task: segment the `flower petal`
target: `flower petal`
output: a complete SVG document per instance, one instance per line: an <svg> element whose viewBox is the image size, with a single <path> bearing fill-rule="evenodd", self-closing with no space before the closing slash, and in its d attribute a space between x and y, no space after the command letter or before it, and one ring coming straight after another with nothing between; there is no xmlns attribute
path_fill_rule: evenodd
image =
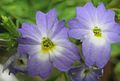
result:
<svg viewBox="0 0 120 81"><path fill-rule="evenodd" d="M40 45L27 45L19 44L18 49L17 50L22 54L34 55L35 54L39 52L40 50Z"/></svg>
<svg viewBox="0 0 120 81"><path fill-rule="evenodd" d="M53 32L48 32L53 30L55 29L53 28L57 25L54 24L58 23L56 10L54 9L50 10L47 14L45 14L39 11L37 12L36 17L37 28L40 32L41 30L41 32L43 36L44 37L50 34L51 33ZM52 29L52 30L51 30L51 29Z"/></svg>
<svg viewBox="0 0 120 81"><path fill-rule="evenodd" d="M82 7L78 7L76 8L76 12L77 16L76 19L79 20L80 24L85 28L89 29L92 25L92 21L88 14L88 12L86 12L86 10Z"/></svg>
<svg viewBox="0 0 120 81"><path fill-rule="evenodd" d="M52 39L53 37L53 39L57 36L61 36L59 34L60 32L65 33L68 31L66 31L64 32L63 29L68 29L64 27L66 26L63 25L65 25L65 21L63 20L59 22L56 22L53 27L49 32L48 36ZM63 37L67 35L68 34L65 34L60 37Z"/></svg>
<svg viewBox="0 0 120 81"><path fill-rule="evenodd" d="M53 9L49 11L46 16L47 16L47 21L48 31L51 30L52 27L54 26L55 22L58 22L57 17L57 13L55 9Z"/></svg>
<svg viewBox="0 0 120 81"><path fill-rule="evenodd" d="M106 32L108 39L109 42L110 40L110 43L119 43L120 41L120 34L113 32Z"/></svg>
<svg viewBox="0 0 120 81"><path fill-rule="evenodd" d="M36 20L37 28L41 33L42 35L47 36L47 19L46 21L47 17L46 19L46 14L42 13L44 12L38 11L36 14Z"/></svg>
<svg viewBox="0 0 120 81"><path fill-rule="evenodd" d="M71 29L75 28L76 29L81 28L85 28L84 25L81 24L78 19L71 19L68 23L68 24L70 28Z"/></svg>
<svg viewBox="0 0 120 81"><path fill-rule="evenodd" d="M103 46L97 48L95 47L96 48L95 52L97 52L97 56L95 60L96 60L96 65L100 68L102 68L106 65L110 58L110 54L111 50L110 44L107 44ZM102 60L101 61L101 59L102 59Z"/></svg>
<svg viewBox="0 0 120 81"><path fill-rule="evenodd" d="M111 28L114 27L114 26L116 23L115 23L115 12L112 11L112 10L107 10L104 15L101 15L101 20L100 19L96 19L99 20L98 22L100 23L100 27L102 28L102 30L104 30L104 31L109 31ZM98 13L99 13L99 12ZM101 21L102 20L102 21Z"/></svg>
<svg viewBox="0 0 120 81"><path fill-rule="evenodd" d="M85 40L87 41L83 41L83 47L82 47L85 60L87 66L88 65L89 66L95 64L96 62L96 64L99 68L103 68L106 63L107 63L110 58L110 47L109 43L104 43L106 44L97 46L89 41Z"/></svg>
<svg viewBox="0 0 120 81"><path fill-rule="evenodd" d="M27 44L32 45L37 45L41 43L34 40L35 39L25 38L19 38L18 40L19 44L23 44L26 45L24 44L29 45Z"/></svg>
<svg viewBox="0 0 120 81"><path fill-rule="evenodd" d="M101 20L105 18L102 16L104 16L106 12L106 11L105 7L103 3L101 3L97 8L97 13L96 11L97 16L97 20ZM101 13L100 14L100 12L101 12Z"/></svg>
<svg viewBox="0 0 120 81"><path fill-rule="evenodd" d="M73 60L80 60L80 56L77 46L76 46L72 43L68 41L62 41L64 40L60 41L57 42L59 47L63 48L65 50L63 51L67 53L65 54L63 54L67 57L68 57ZM61 54L62 54L62 53L61 52Z"/></svg>
<svg viewBox="0 0 120 81"><path fill-rule="evenodd" d="M83 29L70 29L72 30L68 30L70 31L68 32L70 37L78 39L82 39L80 40L84 39L87 34L89 34L89 30Z"/></svg>
<svg viewBox="0 0 120 81"><path fill-rule="evenodd" d="M90 73L92 74L88 74L84 80L85 81L98 81L98 76L97 78L95 73Z"/></svg>
<svg viewBox="0 0 120 81"><path fill-rule="evenodd" d="M85 60L86 65L90 66L94 64L95 63L94 59L95 61L94 57L95 59L95 54L93 58L92 56L92 50L94 50L91 43L89 41L85 40L84 40L82 44L82 50Z"/></svg>
<svg viewBox="0 0 120 81"><path fill-rule="evenodd" d="M35 28L35 25L34 25L27 23L23 23L22 26L22 28L18 30L21 32L23 38L29 38L39 42L39 41L41 38L41 34L38 33Z"/></svg>
<svg viewBox="0 0 120 81"><path fill-rule="evenodd" d="M53 51L50 55L50 56L55 67L59 69L61 71L65 71L69 70L72 65L76 59L77 60L80 59L79 55L75 55L74 51L73 53L72 50L65 48L58 46L60 47L57 47L56 51ZM77 52L77 54L78 54L78 53Z"/></svg>
<svg viewBox="0 0 120 81"><path fill-rule="evenodd" d="M84 27L89 28L91 28L94 24L95 22L96 24L96 19L95 12L96 14L96 9L91 2L89 2L83 7L77 7L77 12L76 10L77 16L77 20L78 18L79 22L82 22L80 23L84 25ZM93 22L94 22L94 23L93 24Z"/></svg>
<svg viewBox="0 0 120 81"><path fill-rule="evenodd" d="M54 37L52 39L53 41L63 39L68 39L68 28L64 28L66 27L63 28L58 32L55 34L54 33Z"/></svg>
<svg viewBox="0 0 120 81"><path fill-rule="evenodd" d="M105 24L110 23L114 23L115 21L115 12L111 10L107 10L103 17L102 16L100 17L105 18L101 21Z"/></svg>
<svg viewBox="0 0 120 81"><path fill-rule="evenodd" d="M80 67L72 67L68 72L68 74L70 77L72 81L83 81L83 80L85 77L85 75L81 76L81 72L82 72L84 68Z"/></svg>
<svg viewBox="0 0 120 81"><path fill-rule="evenodd" d="M55 56L53 63L54 66L61 71L68 71L72 65L73 63L73 61L67 57L62 55L63 56L59 57Z"/></svg>
<svg viewBox="0 0 120 81"><path fill-rule="evenodd" d="M49 58L50 57L46 56L47 59L45 59L41 60L42 57L38 57L40 56L36 54L36 55L31 56L29 57L28 66L28 73L32 76L40 75L42 78L47 78L51 71L51 66L52 68L50 61L49 62Z"/></svg>
<svg viewBox="0 0 120 81"><path fill-rule="evenodd" d="M68 71L68 74L72 81L98 81L101 75L102 71L101 69L96 69L94 70L95 67L90 66L92 67L87 67L84 65L81 66L73 67ZM87 71L85 70L91 70L89 71L85 72ZM100 74L99 75L99 73L100 73Z"/></svg>

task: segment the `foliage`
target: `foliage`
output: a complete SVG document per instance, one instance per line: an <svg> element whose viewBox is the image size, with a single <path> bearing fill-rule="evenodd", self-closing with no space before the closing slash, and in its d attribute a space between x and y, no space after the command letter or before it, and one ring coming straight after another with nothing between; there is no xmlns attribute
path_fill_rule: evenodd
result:
<svg viewBox="0 0 120 81"><path fill-rule="evenodd" d="M1 0L0 3L0 17L1 15L0 22L0 49L2 49L6 51L10 51L12 49L17 47L17 39L19 38L20 34L18 31L18 28L20 28L22 23L25 22L35 23L35 15L36 11L40 10L41 11L46 12L53 8L56 8L58 12L58 15L59 19L63 19L67 21L68 21L72 18L76 16L75 14L75 10L77 6L83 6L85 3L91 1L96 7L99 3L103 2L106 6L108 8L113 9L116 13L116 18L117 22L120 22L120 5L119 7L120 1L118 0ZM116 60L116 57L120 56L120 44L113 44L112 47L112 58L115 58ZM45 81L56 81L56 79L62 74L58 72L57 72L56 76L51 75L53 76ZM115 72L116 73L120 73L120 63L116 65ZM6 16L3 16L4 15Z"/></svg>

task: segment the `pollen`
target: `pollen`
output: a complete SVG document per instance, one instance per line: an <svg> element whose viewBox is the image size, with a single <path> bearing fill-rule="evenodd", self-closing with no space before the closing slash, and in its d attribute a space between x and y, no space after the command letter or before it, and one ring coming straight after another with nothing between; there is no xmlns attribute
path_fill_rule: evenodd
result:
<svg viewBox="0 0 120 81"><path fill-rule="evenodd" d="M102 37L102 33L101 29L96 26L95 26L93 30L94 36L98 37Z"/></svg>
<svg viewBox="0 0 120 81"><path fill-rule="evenodd" d="M52 49L56 46L55 45L49 38L43 37L41 45L42 51L42 52L47 53L52 50L54 50Z"/></svg>

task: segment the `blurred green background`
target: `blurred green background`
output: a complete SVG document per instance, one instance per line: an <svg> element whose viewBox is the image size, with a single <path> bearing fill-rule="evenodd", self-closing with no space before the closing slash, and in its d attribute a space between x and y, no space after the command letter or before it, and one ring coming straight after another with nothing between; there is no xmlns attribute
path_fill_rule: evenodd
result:
<svg viewBox="0 0 120 81"><path fill-rule="evenodd" d="M41 10L39 11L47 12L51 9L55 7L58 12L58 17L60 20L65 19L63 20L69 21L70 19L75 17L75 10L77 6L82 6L86 3L91 1L96 6L101 2L103 2L105 5L107 9L111 9L115 11L116 13L116 22L120 23L120 0L0 0L0 16L5 16L9 17L11 21L16 25L14 26L20 27L23 22L35 23L35 17L36 11ZM18 29L14 27L13 24L11 25L0 25L0 39L3 39L6 41L2 41L0 40L0 64L4 64L5 62L8 58L10 56L14 53L15 49L14 48L16 45L16 41L15 43L14 37L17 37L15 36L14 36L16 32L13 33L14 30L13 29L17 30ZM102 77L102 81L120 81L120 44L116 43L118 44L112 44L111 60L109 62L106 66L105 69L104 76ZM16 75L19 80L20 81L44 81L39 77L31 77L20 73ZM56 70L55 69L51 75L52 79L50 78L45 81L65 81L64 79L65 79L63 75L61 74ZM0 18L0 22L2 22L2 18ZM8 31L7 29L6 27L8 27ZM10 27L10 32L9 30ZM12 32L12 37L11 35Z"/></svg>

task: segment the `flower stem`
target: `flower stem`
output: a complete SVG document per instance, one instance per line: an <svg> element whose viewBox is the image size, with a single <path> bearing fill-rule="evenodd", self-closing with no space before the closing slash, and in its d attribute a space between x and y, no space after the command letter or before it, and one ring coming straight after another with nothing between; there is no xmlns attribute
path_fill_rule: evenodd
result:
<svg viewBox="0 0 120 81"><path fill-rule="evenodd" d="M64 72L63 75L64 73L65 81L69 81L67 74Z"/></svg>

